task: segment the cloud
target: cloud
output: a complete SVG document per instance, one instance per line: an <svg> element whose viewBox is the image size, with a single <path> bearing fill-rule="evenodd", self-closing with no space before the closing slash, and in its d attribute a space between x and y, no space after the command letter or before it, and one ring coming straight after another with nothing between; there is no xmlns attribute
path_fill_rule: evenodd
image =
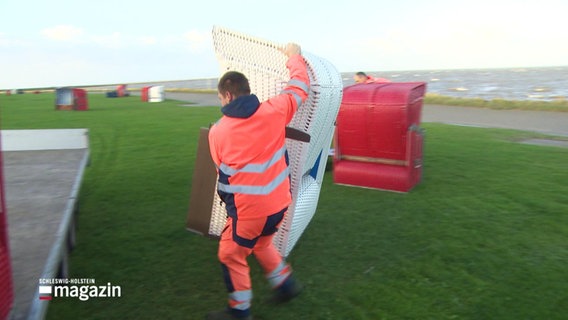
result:
<svg viewBox="0 0 568 320"><path fill-rule="evenodd" d="M141 36L137 38L137 43L143 45L154 45L158 43L158 41L156 37L154 36Z"/></svg>
<svg viewBox="0 0 568 320"><path fill-rule="evenodd" d="M558 27L566 10L552 10L536 3L529 5L524 2L507 1L507 3L496 2L490 6L474 3L467 5L456 2L443 10L435 6L431 7L425 12L421 11L384 24L378 28L371 28L372 32L361 31L350 35L344 35L342 44L329 53L329 57L337 57L338 67L343 70L373 69L380 70L434 69L469 68L485 68L517 66L566 65L568 61L568 43L566 39L565 29Z"/></svg>
<svg viewBox="0 0 568 320"><path fill-rule="evenodd" d="M200 54L211 51L212 45L210 37L210 32L206 32L197 30L190 30L183 33L169 34L160 36L156 38L156 42L166 50L173 51L180 51L178 50L188 51L193 54Z"/></svg>
<svg viewBox="0 0 568 320"><path fill-rule="evenodd" d="M46 28L40 31L41 34L45 39L62 42L85 45L93 45L109 49L123 49L144 46L155 46L168 47L172 50L186 50L192 53L202 53L210 48L210 33L194 29L183 33L154 35L136 34L127 34L117 31L111 33L99 34L87 32L79 27L68 25L60 25L52 27ZM7 45L9 42L4 33L0 33L0 45Z"/></svg>
<svg viewBox="0 0 568 320"><path fill-rule="evenodd" d="M28 41L15 38L12 37L4 32L0 32L0 47L27 47L31 45Z"/></svg>
<svg viewBox="0 0 568 320"><path fill-rule="evenodd" d="M189 43L188 44L189 51L194 53L203 51L207 47L209 43L210 33L196 30L190 30L183 35L183 40Z"/></svg>
<svg viewBox="0 0 568 320"><path fill-rule="evenodd" d="M0 88L23 87L35 87L145 81L164 79L179 79L215 76L218 70L213 52L209 31L184 29L170 33L160 33L153 30L117 30L100 31L81 26L60 25L36 30L34 37L22 36L18 37L10 31L0 30L0 48L9 63L2 71L4 76L0 78Z"/></svg>
<svg viewBox="0 0 568 320"><path fill-rule="evenodd" d="M94 43L100 46L108 48L112 48L114 49L124 47L128 45L130 43L128 43L120 32L113 32L112 34L106 35L95 35L90 37L90 40Z"/></svg>
<svg viewBox="0 0 568 320"><path fill-rule="evenodd" d="M347 64L349 69L356 68L358 64L365 63L372 68L394 70L444 68L486 68L512 66L524 66L558 64L566 64L561 61L568 51L568 46L562 41L553 41L561 38L553 28L547 27L544 19L538 24L527 24L517 16L513 16L505 23L496 16L480 15L479 19L467 19L463 16L451 17L435 17L423 28L413 28L397 25L384 28L372 36L349 39L345 45L349 48L357 48L350 60L356 63Z"/></svg>
<svg viewBox="0 0 568 320"><path fill-rule="evenodd" d="M74 26L68 25L60 25L49 28L46 28L40 31L43 36L51 40L60 41L73 41L82 36L83 34L83 29Z"/></svg>

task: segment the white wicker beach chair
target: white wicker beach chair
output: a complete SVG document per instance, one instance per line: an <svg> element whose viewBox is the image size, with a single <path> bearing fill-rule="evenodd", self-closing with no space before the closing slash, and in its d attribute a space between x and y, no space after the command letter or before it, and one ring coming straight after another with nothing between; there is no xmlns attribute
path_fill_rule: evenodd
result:
<svg viewBox="0 0 568 320"><path fill-rule="evenodd" d="M274 239L275 244L283 257L288 256L315 213L334 129L334 124L341 103L343 86L341 76L332 64L321 58L304 51L303 56L307 64L310 81L310 88L308 98L299 109L289 126L309 135L309 142L287 139L286 143L289 156L292 196L293 201L287 215ZM253 37L220 27L213 27L213 39L217 58L220 64L221 73L228 71L239 71L246 75L249 80L252 92L262 101L278 94L289 80L289 73L285 65L287 58L279 49L282 45ZM209 235L220 235L226 221L226 211L217 195L213 204L213 209L209 231Z"/></svg>

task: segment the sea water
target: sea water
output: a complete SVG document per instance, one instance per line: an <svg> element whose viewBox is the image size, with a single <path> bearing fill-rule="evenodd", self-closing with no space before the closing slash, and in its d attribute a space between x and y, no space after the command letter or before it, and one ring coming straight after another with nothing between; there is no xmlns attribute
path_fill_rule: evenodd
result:
<svg viewBox="0 0 568 320"><path fill-rule="evenodd" d="M498 69L481 69L402 71L388 71L364 72L375 77L386 78L394 82L427 82L427 92L441 95L468 98L519 100L530 100L545 101L564 100L568 99L568 66L560 67L520 68ZM161 81L157 83L141 83L128 85L129 87L136 88L146 85L163 85L167 88L216 89L218 78L199 79L174 81ZM353 78L354 72L341 72L344 86L354 85Z"/></svg>
<svg viewBox="0 0 568 320"><path fill-rule="evenodd" d="M449 96L469 98L520 100L532 100L549 101L563 99L568 99L568 66L563 67L520 68L502 69L481 69L447 70L377 72L369 72L368 74L398 82L416 81L427 82L427 92ZM343 75L344 85L353 83L352 73Z"/></svg>

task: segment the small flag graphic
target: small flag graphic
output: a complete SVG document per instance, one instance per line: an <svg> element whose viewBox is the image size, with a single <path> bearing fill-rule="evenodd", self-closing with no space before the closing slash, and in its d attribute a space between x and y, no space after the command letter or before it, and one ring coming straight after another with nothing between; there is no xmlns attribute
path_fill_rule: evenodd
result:
<svg viewBox="0 0 568 320"><path fill-rule="evenodd" d="M39 286L39 299L42 300L51 300L52 298L52 287L50 286Z"/></svg>

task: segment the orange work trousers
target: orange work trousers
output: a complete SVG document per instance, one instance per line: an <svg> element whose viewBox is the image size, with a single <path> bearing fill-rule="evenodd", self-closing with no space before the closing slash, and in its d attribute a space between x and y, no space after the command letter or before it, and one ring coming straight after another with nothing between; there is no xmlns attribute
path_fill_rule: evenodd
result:
<svg viewBox="0 0 568 320"><path fill-rule="evenodd" d="M273 238L287 211L286 207L284 210L264 218L249 220L241 220L229 217L220 239L218 255L223 270L225 283L229 293L229 307L235 311L247 313L250 307L252 298L252 289L250 275L250 269L246 260L249 255L253 254L263 269L268 280L275 289L291 275L291 269L284 261L272 242Z"/></svg>

